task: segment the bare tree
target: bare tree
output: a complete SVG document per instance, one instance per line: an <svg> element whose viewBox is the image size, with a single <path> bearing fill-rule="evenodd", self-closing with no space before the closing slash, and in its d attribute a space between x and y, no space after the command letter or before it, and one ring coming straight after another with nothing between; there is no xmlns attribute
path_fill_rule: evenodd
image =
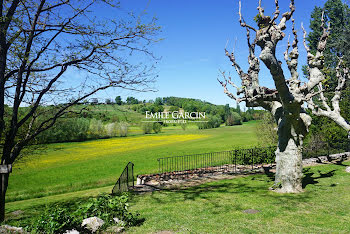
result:
<svg viewBox="0 0 350 234"><path fill-rule="evenodd" d="M149 90L148 84L154 80L153 65L156 59L149 50L151 44L157 41L156 35L159 30L153 18L144 19L141 15L126 14L119 10L120 4L111 0L95 0L79 1L59 0L55 1L35 0L18 0L6 1L0 0L0 140L1 164L0 168L1 178L0 222L4 220L5 198L11 166L19 157L21 152L37 135L53 126L58 119L69 112L73 112L72 106L101 90L113 87L142 91ZM108 9L115 14L110 18L107 14L102 17L95 13L101 7ZM142 64L143 59L148 59L149 65Z"/></svg>
<svg viewBox="0 0 350 234"><path fill-rule="evenodd" d="M349 71L340 57L337 70L338 85L332 99L328 100L323 92L322 81L326 78L322 72L324 65L324 58L323 53L326 46L330 26L325 27L323 20L322 27L323 33L319 40L316 54L312 54L306 44L305 39L306 33L304 29L304 45L307 52L307 63L309 75L308 81L304 83L299 79L298 69L298 59L299 55L297 31L292 17L295 10L294 0L290 1L289 11L280 16L279 3L275 0L275 11L273 17L266 16L259 0L258 13L258 30L245 23L241 11L241 2L239 2L239 21L241 26L246 29L249 54L248 58L249 68L247 73L243 71L236 61L234 53L230 53L225 49L225 53L232 63L242 82L242 87L240 88L234 84L231 78L222 73L224 80L219 81L227 95L238 102L245 101L247 106L254 107L260 106L272 113L278 126L278 146L276 152L276 167L275 184L277 191L287 193L302 192L302 153L303 141L307 133L312 120L307 111L306 104L314 115L326 116L348 131L350 137L350 125L340 114L339 103L341 92L345 85L345 80L349 78ZM287 78L282 69L282 62L276 58L276 46L285 36L286 22L292 20L292 30L294 39L291 45L288 39L287 49L284 53L284 59L288 67L291 76ZM271 89L259 85L259 74L260 66L259 59L263 62L270 72L276 88ZM227 84L231 85L237 89L237 96L228 90ZM258 58L255 54L256 44L262 49ZM255 38L251 43L250 32L255 32Z"/></svg>

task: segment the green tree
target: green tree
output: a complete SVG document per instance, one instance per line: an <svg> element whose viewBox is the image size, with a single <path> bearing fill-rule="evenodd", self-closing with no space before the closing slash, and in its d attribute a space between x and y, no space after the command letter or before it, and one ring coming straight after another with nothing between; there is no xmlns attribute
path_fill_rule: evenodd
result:
<svg viewBox="0 0 350 234"><path fill-rule="evenodd" d="M115 99L115 103L118 105L122 105L122 101L121 96L117 96Z"/></svg>
<svg viewBox="0 0 350 234"><path fill-rule="evenodd" d="M338 57L342 57L345 64L350 65L350 10L348 5L340 0L328 0L325 4L323 8L315 7L311 15L310 26L311 30L307 37L308 45L312 53L316 53L318 43L323 31L321 24L322 13L324 12L324 18L326 22L330 23L330 34L324 54L325 69L322 71L326 77L324 83L326 97L331 97L333 94L337 85L336 72L336 68L338 61ZM328 118L313 116L313 125L310 129L311 134L310 134L309 138L315 138L316 135L322 136L322 139L332 143L339 141L339 137L344 141L347 136L346 131L337 126L330 120ZM350 84L348 80L347 83L342 93L340 103L342 116L346 119L350 119L349 104L350 106ZM304 74L308 75L305 70Z"/></svg>

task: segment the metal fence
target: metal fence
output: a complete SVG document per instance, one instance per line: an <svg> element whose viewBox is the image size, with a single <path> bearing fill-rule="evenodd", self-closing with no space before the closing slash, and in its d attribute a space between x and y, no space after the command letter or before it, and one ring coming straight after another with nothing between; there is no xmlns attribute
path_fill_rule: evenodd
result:
<svg viewBox="0 0 350 234"><path fill-rule="evenodd" d="M239 149L228 151L216 152L179 156L158 158L157 161L158 161L159 173L170 172L174 172L190 170L198 169L203 168L208 168L224 170L229 170L233 171L236 170L238 165L242 165L249 166L253 169L254 165L261 164L270 164L274 162L275 157L274 153L276 149L275 145L270 147L257 148L245 149Z"/></svg>
<svg viewBox="0 0 350 234"><path fill-rule="evenodd" d="M134 187L134 164L131 162L129 162L124 169L115 185L112 190L112 194L116 194L128 191L130 187Z"/></svg>

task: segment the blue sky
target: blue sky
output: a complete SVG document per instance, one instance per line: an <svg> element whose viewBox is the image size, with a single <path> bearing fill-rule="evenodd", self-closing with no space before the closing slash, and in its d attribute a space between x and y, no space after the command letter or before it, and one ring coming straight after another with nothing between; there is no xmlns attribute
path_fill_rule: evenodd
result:
<svg viewBox="0 0 350 234"><path fill-rule="evenodd" d="M231 40L227 48L231 50L236 38L235 52L237 60L246 71L247 65L247 50L245 32L238 23L238 0L149 0L129 0L121 2L124 10L139 12L146 8L149 16L156 16L158 20L158 25L162 27L162 31L159 36L165 39L151 49L157 56L162 57L157 68L159 77L154 86L158 92L139 93L123 90L109 90L101 92L98 96L102 98L109 96L114 97L120 94L124 99L128 96L133 96L142 100L154 99L158 97L172 96L196 98L208 101L215 104L228 104L235 106L235 101L227 97L223 92L222 88L216 79L219 75L219 69L230 72L236 83L240 84L237 75L224 54L224 50L227 40ZM295 0L296 10L294 16L299 36L300 66L306 62L306 55L302 43L300 24L303 22L307 31L311 12L315 6L323 6L326 0ZM252 20L257 13L256 9L258 0L242 0L242 13L247 22L255 26ZM273 88L273 81L261 62L260 84ZM263 0L262 4L265 9L265 14L272 14L274 7L274 0ZM284 62L283 57L287 42L285 38L277 47L281 53L277 56ZM280 0L280 9L282 13L288 10L289 0ZM291 30L286 30L287 38ZM289 76L288 72L285 68L285 75Z"/></svg>

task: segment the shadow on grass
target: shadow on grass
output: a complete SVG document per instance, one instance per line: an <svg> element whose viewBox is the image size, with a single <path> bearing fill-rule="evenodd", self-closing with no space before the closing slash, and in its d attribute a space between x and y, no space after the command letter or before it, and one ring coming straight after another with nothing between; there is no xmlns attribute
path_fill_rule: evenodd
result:
<svg viewBox="0 0 350 234"><path fill-rule="evenodd" d="M328 178L334 176L336 170L332 170L328 172L324 173L323 173L319 170L318 169L319 176L314 176L315 173L310 170L312 169L308 168L303 169L304 177L302 181L302 188L305 188L307 185L312 184L317 184L320 182L317 180L324 178Z"/></svg>

